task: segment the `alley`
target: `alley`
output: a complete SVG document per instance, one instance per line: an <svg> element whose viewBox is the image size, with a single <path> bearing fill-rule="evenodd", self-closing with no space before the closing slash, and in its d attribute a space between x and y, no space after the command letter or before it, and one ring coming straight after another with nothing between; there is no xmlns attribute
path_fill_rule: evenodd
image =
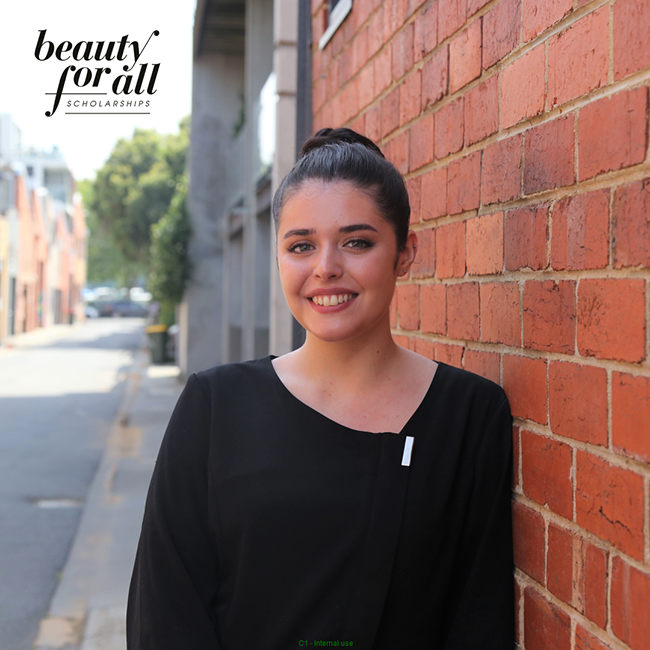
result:
<svg viewBox="0 0 650 650"><path fill-rule="evenodd" d="M81 326L57 328L27 335L12 349L0 350L0 574L0 645L3 650L26 650L34 644L40 620L46 613L76 532L87 493L100 461L110 426L116 414L135 352L142 341L143 320L137 319L101 319Z"/></svg>

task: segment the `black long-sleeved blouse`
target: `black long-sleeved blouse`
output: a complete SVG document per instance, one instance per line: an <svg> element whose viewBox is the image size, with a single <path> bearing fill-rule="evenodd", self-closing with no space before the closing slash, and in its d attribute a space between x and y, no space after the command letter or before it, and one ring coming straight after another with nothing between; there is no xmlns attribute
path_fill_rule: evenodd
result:
<svg viewBox="0 0 650 650"><path fill-rule="evenodd" d="M513 559L511 514L512 418L503 388L475 374L440 362L427 394L400 434L357 431L335 422L297 399L278 378L269 356L257 360L225 364L191 376L175 408L164 437L150 485L129 595L127 618L128 650L293 650L322 646L375 650L511 650L514 645Z"/></svg>

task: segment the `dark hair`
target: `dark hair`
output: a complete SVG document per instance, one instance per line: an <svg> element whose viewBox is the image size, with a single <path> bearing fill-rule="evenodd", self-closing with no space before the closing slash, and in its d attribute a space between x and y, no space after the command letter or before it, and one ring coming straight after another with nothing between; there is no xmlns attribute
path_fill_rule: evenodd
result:
<svg viewBox="0 0 650 650"><path fill-rule="evenodd" d="M398 251L403 251L406 245L410 219L410 207L408 194L403 177L393 164L387 160L377 145L370 139L348 128L323 128L304 143L299 159L283 180L275 194L272 208L276 234L279 224L280 212L287 201L298 192L304 182L311 180L330 182L342 180L349 181L366 192L374 202L379 212L392 226L395 232Z"/></svg>

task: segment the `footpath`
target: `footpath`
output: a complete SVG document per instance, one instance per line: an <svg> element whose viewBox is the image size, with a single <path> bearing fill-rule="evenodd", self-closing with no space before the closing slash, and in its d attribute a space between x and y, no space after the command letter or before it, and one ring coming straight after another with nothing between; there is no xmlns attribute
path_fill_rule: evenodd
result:
<svg viewBox="0 0 650 650"><path fill-rule="evenodd" d="M125 650L125 618L128 589L139 537L146 494L161 440L171 413L183 387L178 378L179 367L166 365L152 366L143 333L143 339L127 378L122 400L97 471L88 494L78 530L46 618L42 620L34 650Z"/></svg>

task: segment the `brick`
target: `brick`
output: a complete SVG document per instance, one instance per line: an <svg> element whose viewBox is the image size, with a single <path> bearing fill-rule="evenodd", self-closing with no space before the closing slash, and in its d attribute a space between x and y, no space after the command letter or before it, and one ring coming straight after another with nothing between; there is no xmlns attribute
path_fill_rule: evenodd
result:
<svg viewBox="0 0 650 650"><path fill-rule="evenodd" d="M506 215L504 225L504 261L506 270L518 270L524 268L539 270L547 268L548 264L547 242L548 238L548 204L509 211Z"/></svg>
<svg viewBox="0 0 650 650"><path fill-rule="evenodd" d="M393 334L392 337L395 342L396 343L402 347L406 349L410 349L410 337L402 335L397 335Z"/></svg>
<svg viewBox="0 0 650 650"><path fill-rule="evenodd" d="M410 276L413 278L422 278L433 277L435 273L435 229L425 229L417 231L418 241L418 247L416 257L411 268Z"/></svg>
<svg viewBox="0 0 650 650"><path fill-rule="evenodd" d="M373 102L375 98L374 93L374 67L370 65L362 69L357 80L358 88L358 95L359 107L364 108Z"/></svg>
<svg viewBox="0 0 650 650"><path fill-rule="evenodd" d="M435 152L436 158L441 159L462 149L464 140L463 101L463 97L459 98L447 104L435 114Z"/></svg>
<svg viewBox="0 0 650 650"><path fill-rule="evenodd" d="M548 548L546 564L546 585L549 591L565 603L571 604L573 581L573 537L568 531L553 524L549 524L548 531Z"/></svg>
<svg viewBox="0 0 650 650"><path fill-rule="evenodd" d="M374 68L375 92L375 96L379 96L383 91L389 87L392 81L392 47L386 47L382 50L381 50L375 59L373 64Z"/></svg>
<svg viewBox="0 0 650 650"><path fill-rule="evenodd" d="M353 47L349 46L340 56L340 83L341 87L345 86L355 72L353 65L354 64L353 57Z"/></svg>
<svg viewBox="0 0 650 650"><path fill-rule="evenodd" d="M370 17L369 27L368 56L371 57L375 55L381 48L384 44L383 37L383 23L384 19L383 14L383 5Z"/></svg>
<svg viewBox="0 0 650 650"><path fill-rule="evenodd" d="M618 80L628 75L650 66L650 40L647 36L650 32L650 7L646 0L618 0L613 7L613 44L614 78Z"/></svg>
<svg viewBox="0 0 650 650"><path fill-rule="evenodd" d="M517 647L522 647L522 632L520 624L520 613L523 607L522 596L522 592L521 588L517 579L515 577L515 642Z"/></svg>
<svg viewBox="0 0 650 650"><path fill-rule="evenodd" d="M500 273L503 271L503 213L499 212L494 214L479 216L466 220L466 257L467 271L469 275L480 275Z"/></svg>
<svg viewBox="0 0 650 650"><path fill-rule="evenodd" d="M449 164L447 194L448 192L448 214L457 214L469 210L477 209L479 207L480 191L481 152L474 153L457 160Z"/></svg>
<svg viewBox="0 0 650 650"><path fill-rule="evenodd" d="M531 40L561 19L571 11L573 7L573 0L545 0L543 3L536 0L523 0L523 29L524 39L526 42Z"/></svg>
<svg viewBox="0 0 650 650"><path fill-rule="evenodd" d="M571 620L569 616L531 587L526 587L524 594L524 645L527 650L569 650L571 646Z"/></svg>
<svg viewBox="0 0 650 650"><path fill-rule="evenodd" d="M565 362L550 361L549 370L549 409L551 429L557 435L597 445L607 446L607 377L605 369Z"/></svg>
<svg viewBox="0 0 650 650"><path fill-rule="evenodd" d="M447 94L448 90L449 66L448 45L439 50L423 65L422 72L422 87L421 110L425 110L430 105L434 104Z"/></svg>
<svg viewBox="0 0 650 650"><path fill-rule="evenodd" d="M447 167L430 171L422 176L421 187L421 215L423 221L437 218L447 214Z"/></svg>
<svg viewBox="0 0 650 650"><path fill-rule="evenodd" d="M573 514L572 459L572 448L565 443L525 430L521 430L523 490L524 494L541 505L547 505L554 512L570 520Z"/></svg>
<svg viewBox="0 0 650 650"><path fill-rule="evenodd" d="M442 284L421 285L421 328L422 332L446 335L446 286Z"/></svg>
<svg viewBox="0 0 650 650"><path fill-rule="evenodd" d="M513 525L514 559L515 565L525 573L538 582L543 585L545 570L544 566L545 526L543 518L538 513L519 502L513 502Z"/></svg>
<svg viewBox="0 0 650 650"><path fill-rule="evenodd" d="M468 25L470 26L453 38L449 46L449 80L450 92L456 92L481 74L481 42L481 21L477 20Z"/></svg>
<svg viewBox="0 0 650 650"><path fill-rule="evenodd" d="M629 470L615 466L592 454L578 450L576 470L576 522L599 537L609 542L618 549L636 559L642 560L644 551L643 514L643 477Z"/></svg>
<svg viewBox="0 0 650 650"><path fill-rule="evenodd" d="M381 134L383 139L390 133L399 127L400 107L399 108L400 96L400 90L398 86L384 98L381 103Z"/></svg>
<svg viewBox="0 0 650 650"><path fill-rule="evenodd" d="M409 131L404 131L392 138L385 147L385 157L393 163L400 173L404 174L408 173L409 157Z"/></svg>
<svg viewBox="0 0 650 650"><path fill-rule="evenodd" d="M477 12L491 0L467 0L467 17L469 18Z"/></svg>
<svg viewBox="0 0 650 650"><path fill-rule="evenodd" d="M469 371L487 378L496 383L500 383L500 363L499 354L474 350L466 350L464 357L464 368ZM517 471L514 475L518 475Z"/></svg>
<svg viewBox="0 0 650 650"><path fill-rule="evenodd" d="M519 288L516 283L485 283L480 286L481 341L517 346L520 346L520 325Z"/></svg>
<svg viewBox="0 0 650 650"><path fill-rule="evenodd" d="M609 213L610 193L608 189L560 199L554 206L552 216L553 224L551 246L551 262L554 270L572 270L602 268L608 265L609 229Z"/></svg>
<svg viewBox="0 0 650 650"><path fill-rule="evenodd" d="M366 137L375 142L381 141L381 104L376 104L376 105L366 110L365 133Z"/></svg>
<svg viewBox="0 0 650 650"><path fill-rule="evenodd" d="M413 67L413 52L414 32L413 23L409 23L404 28L391 42L392 52L392 72L393 80L398 80L409 70Z"/></svg>
<svg viewBox="0 0 650 650"><path fill-rule="evenodd" d="M628 645L635 650L650 650L650 618L648 614L648 604L650 600L650 575L630 565L620 557L613 557L612 574L611 603L612 619L611 623L613 632Z"/></svg>
<svg viewBox="0 0 650 650"><path fill-rule="evenodd" d="M601 173L625 167L641 162L645 159L647 136L647 87L641 87L592 102L580 111L578 122L578 172L579 180L590 178Z"/></svg>
<svg viewBox="0 0 650 650"><path fill-rule="evenodd" d="M444 0L439 3L438 16L438 37L440 42L444 41L448 37L459 29L465 24L467 11L467 0Z"/></svg>
<svg viewBox="0 0 650 650"><path fill-rule="evenodd" d="M509 201L519 196L521 191L521 170L522 136L518 135L513 137L493 143L486 148L483 154L481 181L481 203L485 205L495 202Z"/></svg>
<svg viewBox="0 0 650 650"><path fill-rule="evenodd" d="M397 285L397 309L400 327L407 330L415 330L419 329L420 318L419 315L419 285L409 284Z"/></svg>
<svg viewBox="0 0 650 650"><path fill-rule="evenodd" d="M402 125L414 119L420 112L421 80L421 71L415 70L404 80L400 87L400 124Z"/></svg>
<svg viewBox="0 0 650 650"><path fill-rule="evenodd" d="M518 488L521 489L520 482L520 428L517 426L513 426L513 479L511 485L512 489L514 490ZM465 355L465 367L467 370L467 360L466 362L467 355Z"/></svg>
<svg viewBox="0 0 650 650"><path fill-rule="evenodd" d="M486 13L483 19L483 68L487 69L508 55L519 43L521 24L521 0L502 0L496 6Z"/></svg>
<svg viewBox="0 0 650 650"><path fill-rule="evenodd" d="M421 119L414 123L410 130L410 169L415 170L432 162L434 157L434 131L433 126L434 124L433 115L430 114L421 118Z"/></svg>
<svg viewBox="0 0 650 650"><path fill-rule="evenodd" d="M576 630L576 635L575 650L610 650L610 646L604 644L596 637L590 633L581 625L577 623Z"/></svg>
<svg viewBox="0 0 650 650"><path fill-rule="evenodd" d="M515 355L503 355L503 387L510 401L512 416L530 420L543 424L547 424L547 400L546 361L542 359L532 359L527 357Z"/></svg>
<svg viewBox="0 0 650 650"><path fill-rule="evenodd" d="M542 112L544 108L545 92L545 45L541 44L517 59L501 71L501 128L507 128L525 119L536 115Z"/></svg>
<svg viewBox="0 0 650 650"><path fill-rule="evenodd" d="M575 350L576 330L575 291L576 282L572 280L566 281L546 280L548 281L529 281L524 284L523 308L524 347L533 349L573 354Z"/></svg>
<svg viewBox="0 0 650 650"><path fill-rule="evenodd" d="M438 1L434 2L429 2L416 17L414 23L414 63L416 63L426 56L429 52L433 51L437 45Z"/></svg>
<svg viewBox="0 0 650 650"><path fill-rule="evenodd" d="M451 345L439 343L434 343L435 355L435 360L460 368L462 361L462 357L464 349L463 346L457 345Z"/></svg>
<svg viewBox="0 0 650 650"><path fill-rule="evenodd" d="M469 90L465 96L465 141L468 146L485 138L494 133L498 130L499 112L498 75L494 75L484 82Z"/></svg>
<svg viewBox="0 0 650 650"><path fill-rule="evenodd" d="M384 42L388 42L392 36L399 28L403 23L403 9L401 5L401 0L385 0L384 5Z"/></svg>
<svg viewBox="0 0 650 650"><path fill-rule="evenodd" d="M576 609L592 621L604 629L607 621L607 586L608 556L607 552L582 538L577 559L575 594L576 600Z"/></svg>
<svg viewBox="0 0 650 650"><path fill-rule="evenodd" d="M578 287L577 316L577 338L578 348L581 354L598 358L635 362L643 361L645 354L645 281L641 279L582 279Z"/></svg>
<svg viewBox="0 0 650 650"><path fill-rule="evenodd" d="M575 178L574 169L574 115L567 115L530 129L525 133L524 170L524 193L529 194L561 186L572 184Z"/></svg>
<svg viewBox="0 0 650 650"><path fill-rule="evenodd" d="M436 244L437 278L461 277L465 275L465 222L456 222L456 223L441 225L436 231Z"/></svg>
<svg viewBox="0 0 650 650"><path fill-rule="evenodd" d="M609 7L607 6L585 16L565 30L550 38L548 48L548 108L561 104L607 84L609 49Z"/></svg>
<svg viewBox="0 0 650 650"><path fill-rule="evenodd" d="M650 377L633 375L619 372L612 372L612 441L614 448L642 462L650 462L650 435L648 435L648 424L650 420Z"/></svg>
<svg viewBox="0 0 650 650"><path fill-rule="evenodd" d="M352 53L352 65L353 73L356 74L365 64L369 58L368 51L369 43L368 25L365 28L360 30L353 39L351 47Z"/></svg>
<svg viewBox="0 0 650 650"><path fill-rule="evenodd" d="M431 360L435 360L435 347L433 342L419 338L415 338L414 343L414 351L422 355Z"/></svg>
<svg viewBox="0 0 650 650"><path fill-rule="evenodd" d="M449 285L447 289L447 335L451 338L477 341L479 337L479 288L477 283L472 282Z"/></svg>
<svg viewBox="0 0 650 650"><path fill-rule="evenodd" d="M365 129L365 113L362 113L355 118L349 125L349 129L350 128L358 133L364 133ZM407 186L408 188L408 181Z"/></svg>
<svg viewBox="0 0 650 650"><path fill-rule="evenodd" d="M410 223L417 223L420 221L421 185L421 177L414 177L416 178L411 178L406 181L406 186L409 197L410 213Z"/></svg>
<svg viewBox="0 0 650 650"><path fill-rule="evenodd" d="M615 268L623 268L633 266L650 267L650 201L650 179L643 180L616 188L614 198L612 220L613 256L613 263Z"/></svg>

